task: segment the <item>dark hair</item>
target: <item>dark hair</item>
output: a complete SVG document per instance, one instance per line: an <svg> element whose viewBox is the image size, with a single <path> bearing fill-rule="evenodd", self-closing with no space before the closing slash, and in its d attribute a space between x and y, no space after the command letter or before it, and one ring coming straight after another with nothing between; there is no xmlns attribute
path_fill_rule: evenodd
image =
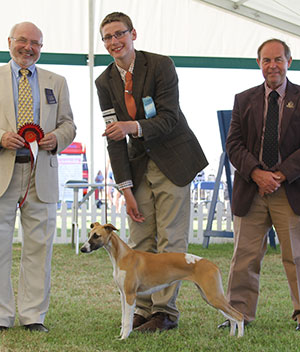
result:
<svg viewBox="0 0 300 352"><path fill-rule="evenodd" d="M261 52L263 48L266 44L275 42L279 43L283 46L285 54L286 59L289 60L291 57L291 51L288 45L283 41L279 39L273 38L274 39L270 39L262 43L259 47L257 51L257 54L259 61L261 57Z"/></svg>
<svg viewBox="0 0 300 352"><path fill-rule="evenodd" d="M121 12L115 12L108 14L102 21L100 25L100 32L102 36L102 30L105 25L114 22L120 22L124 23L128 30L131 32L133 28L133 25L131 19L125 14Z"/></svg>

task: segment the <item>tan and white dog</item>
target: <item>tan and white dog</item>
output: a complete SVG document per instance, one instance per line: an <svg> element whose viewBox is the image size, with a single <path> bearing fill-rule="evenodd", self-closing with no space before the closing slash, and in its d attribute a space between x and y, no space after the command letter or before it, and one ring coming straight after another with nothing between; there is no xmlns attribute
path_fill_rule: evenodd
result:
<svg viewBox="0 0 300 352"><path fill-rule="evenodd" d="M132 330L133 318L136 299L136 295L146 294L150 294L169 286L180 280L186 280L194 282L199 290L201 295L206 302L221 312L231 323L230 335L235 335L236 326L238 326L238 337L242 337L244 332L244 324L243 315L231 306L225 298L222 283L221 274L217 266L211 262L203 258L191 254L177 253L163 253L157 254L133 250L125 243L120 238L113 230L117 229L111 224L100 225L97 221L91 225L91 230L89 238L81 248L81 252L85 253L89 253L102 247L106 249L110 256L114 268L113 275L120 292L122 307L122 326L120 336L121 339L126 339Z"/></svg>

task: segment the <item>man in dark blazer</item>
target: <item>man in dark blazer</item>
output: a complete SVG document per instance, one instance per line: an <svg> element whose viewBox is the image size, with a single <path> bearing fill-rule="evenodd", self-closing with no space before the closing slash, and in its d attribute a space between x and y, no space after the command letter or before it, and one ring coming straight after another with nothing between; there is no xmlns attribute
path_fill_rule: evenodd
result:
<svg viewBox="0 0 300 352"><path fill-rule="evenodd" d="M246 324L254 320L256 312L259 292L259 279L261 264L267 248L267 234L273 224L275 228L281 246L282 260L287 277L294 310L292 318L297 321L297 330L300 330L300 304L299 300L300 280L300 129L300 86L291 83L286 77L286 73L291 64L292 60L289 47L283 42L277 39L272 39L265 42L259 47L257 61L265 79L264 84L250 89L236 95L232 115L232 119L226 145L230 161L236 169L234 180L232 204L232 211L234 215L235 248L231 264L228 285L228 296L231 305L244 314ZM275 158L273 163L268 162L265 156L266 145L269 140L267 129L268 109L272 103L271 99L275 94L277 101L275 105L277 109L276 138L269 151L274 153ZM225 327L229 325L227 321L218 327Z"/></svg>
<svg viewBox="0 0 300 352"><path fill-rule="evenodd" d="M135 51L133 43L137 35L129 17L122 13L112 13L105 17L100 26L100 31L105 47L115 61L97 78L96 83L101 109L107 125L104 134L108 141L108 150L115 179L125 197L130 229L130 246L136 249L153 252L185 252L187 248L190 211L190 183L198 172L207 165L207 161L195 136L189 127L179 105L178 88L178 80L173 62L168 57L142 51ZM168 330L177 326L179 314L175 304L179 286L178 284L151 295L147 295L137 300L137 307L132 326L140 331ZM136 112L132 115L125 102L125 93L133 96ZM124 85L128 72L132 75L133 85L130 91Z"/></svg>

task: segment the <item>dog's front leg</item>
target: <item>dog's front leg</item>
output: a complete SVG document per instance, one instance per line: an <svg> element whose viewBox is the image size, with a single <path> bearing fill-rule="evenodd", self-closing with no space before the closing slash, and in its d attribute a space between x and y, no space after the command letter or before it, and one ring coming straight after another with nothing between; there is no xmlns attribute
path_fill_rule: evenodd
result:
<svg viewBox="0 0 300 352"><path fill-rule="evenodd" d="M119 290L120 294L121 304L122 312L121 325L121 329L119 338L121 338L123 334L125 322L125 295L122 289Z"/></svg>
<svg viewBox="0 0 300 352"><path fill-rule="evenodd" d="M128 337L132 330L133 320L134 311L136 300L136 299L135 295L130 295L130 297L127 296L129 295L124 295L124 316L122 316L122 319L121 340L125 339Z"/></svg>
<svg viewBox="0 0 300 352"><path fill-rule="evenodd" d="M230 336L235 336L236 329L237 325L237 322L234 320L230 319Z"/></svg>

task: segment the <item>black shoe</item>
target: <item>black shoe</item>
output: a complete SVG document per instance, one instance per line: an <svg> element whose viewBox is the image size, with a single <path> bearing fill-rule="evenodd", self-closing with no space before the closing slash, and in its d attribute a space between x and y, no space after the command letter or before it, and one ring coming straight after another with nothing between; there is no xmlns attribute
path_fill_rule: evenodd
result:
<svg viewBox="0 0 300 352"><path fill-rule="evenodd" d="M228 319L226 320L222 323L223 324L218 325L218 329L229 328L230 328L230 320ZM248 321L244 321L244 326L248 325L249 323ZM299 325L299 330L300 328L300 323Z"/></svg>
<svg viewBox="0 0 300 352"><path fill-rule="evenodd" d="M296 329L296 331L300 331L300 323L298 323Z"/></svg>
<svg viewBox="0 0 300 352"><path fill-rule="evenodd" d="M0 326L0 332L4 331L8 329L8 327L4 326Z"/></svg>
<svg viewBox="0 0 300 352"><path fill-rule="evenodd" d="M39 323L34 323L32 324L24 325L24 328L27 330L32 331L30 332L36 331L48 333L49 331L43 324Z"/></svg>

